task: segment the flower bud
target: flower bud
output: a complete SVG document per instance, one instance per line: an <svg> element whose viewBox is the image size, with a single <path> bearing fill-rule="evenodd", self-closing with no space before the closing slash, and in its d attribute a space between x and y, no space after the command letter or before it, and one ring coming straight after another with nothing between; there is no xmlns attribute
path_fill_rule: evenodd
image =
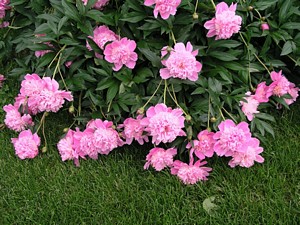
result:
<svg viewBox="0 0 300 225"><path fill-rule="evenodd" d="M264 31L265 30L269 30L269 25L266 23L262 23L261 25L261 29Z"/></svg>
<svg viewBox="0 0 300 225"><path fill-rule="evenodd" d="M194 13L193 14L193 19L196 20L197 20L199 16L198 15L196 12Z"/></svg>
<svg viewBox="0 0 300 225"><path fill-rule="evenodd" d="M75 111L75 109L73 105L71 105L68 110L69 112L69 113L73 114Z"/></svg>
<svg viewBox="0 0 300 225"><path fill-rule="evenodd" d="M63 131L65 133L67 133L69 129L70 128L64 128Z"/></svg>
<svg viewBox="0 0 300 225"><path fill-rule="evenodd" d="M143 107L141 108L139 108L137 112L137 114L142 115L143 115L145 111Z"/></svg>
<svg viewBox="0 0 300 225"><path fill-rule="evenodd" d="M190 122L192 119L193 118L189 115L185 115L187 116L185 118L187 122Z"/></svg>
<svg viewBox="0 0 300 225"><path fill-rule="evenodd" d="M213 123L217 121L218 120L214 117L212 117L211 119L210 117L210 122L212 122Z"/></svg>
<svg viewBox="0 0 300 225"><path fill-rule="evenodd" d="M167 49L168 52L170 52L174 49L172 47L168 46Z"/></svg>
<svg viewBox="0 0 300 225"><path fill-rule="evenodd" d="M255 8L253 6L249 6L248 9L250 11L251 11Z"/></svg>
<svg viewBox="0 0 300 225"><path fill-rule="evenodd" d="M42 153L46 153L47 151L47 147L45 145L42 149Z"/></svg>

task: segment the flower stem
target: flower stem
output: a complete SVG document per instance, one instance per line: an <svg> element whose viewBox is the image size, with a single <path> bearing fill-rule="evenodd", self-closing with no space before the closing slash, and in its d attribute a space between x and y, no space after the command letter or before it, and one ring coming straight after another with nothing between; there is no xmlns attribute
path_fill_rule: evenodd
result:
<svg viewBox="0 0 300 225"><path fill-rule="evenodd" d="M210 126L210 97L209 95L208 102L208 108L207 121L207 130Z"/></svg>
<svg viewBox="0 0 300 225"><path fill-rule="evenodd" d="M168 87L167 86L167 90L170 96L173 101L177 106L178 107L182 110L186 117L187 116L189 115L183 110L185 109L182 109L182 108L178 103L176 99L175 100L171 93Z"/></svg>
<svg viewBox="0 0 300 225"><path fill-rule="evenodd" d="M148 100L143 106L142 108L145 108L154 96L157 92L160 86L161 86L162 81L162 79L154 92Z"/></svg>
<svg viewBox="0 0 300 225"><path fill-rule="evenodd" d="M46 116L47 116L48 112L44 112L42 117L40 121L40 123L36 131L37 134L39 130L43 124Z"/></svg>
<svg viewBox="0 0 300 225"><path fill-rule="evenodd" d="M197 12L198 4L198 0L196 0L196 2L194 12L195 14Z"/></svg>
<svg viewBox="0 0 300 225"><path fill-rule="evenodd" d="M172 30L170 31L172 40L173 40L174 44L176 44L176 40L173 32Z"/></svg>
<svg viewBox="0 0 300 225"><path fill-rule="evenodd" d="M166 95L167 89L168 83L167 85L167 81L165 78L165 82L163 83L165 83L164 92L164 103L166 106Z"/></svg>
<svg viewBox="0 0 300 225"><path fill-rule="evenodd" d="M233 116L223 107L222 108L227 115L237 124L237 122Z"/></svg>
<svg viewBox="0 0 300 225"><path fill-rule="evenodd" d="M262 18L262 17L258 10L254 8L255 12L258 14L260 19Z"/></svg>
<svg viewBox="0 0 300 225"><path fill-rule="evenodd" d="M212 6L213 4L214 9L216 9L216 6L213 0L211 0Z"/></svg>

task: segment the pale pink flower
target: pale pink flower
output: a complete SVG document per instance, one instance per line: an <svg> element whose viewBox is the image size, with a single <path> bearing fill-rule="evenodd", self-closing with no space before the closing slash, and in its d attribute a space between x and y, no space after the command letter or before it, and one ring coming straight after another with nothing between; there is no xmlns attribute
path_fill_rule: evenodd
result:
<svg viewBox="0 0 300 225"><path fill-rule="evenodd" d="M198 140L193 140L192 143L189 142L186 147L195 153L196 156L201 160L205 159L205 157L212 157L214 153L214 145L216 141L213 139L214 133L215 132L210 132L207 130L202 130L197 136Z"/></svg>
<svg viewBox="0 0 300 225"><path fill-rule="evenodd" d="M10 23L7 21L2 21L4 22L0 23L0 28L4 28L9 26ZM1 10L0 12L0 17L1 15Z"/></svg>
<svg viewBox="0 0 300 225"><path fill-rule="evenodd" d="M34 124L30 115L28 114L21 115L17 108L14 106L10 104L4 106L3 109L6 113L5 120L4 119L5 125L10 129L19 132L24 130L29 127L34 125Z"/></svg>
<svg viewBox="0 0 300 225"><path fill-rule="evenodd" d="M272 92L266 84L266 82L262 82L260 83L259 83L257 87L254 96L253 94L253 98L257 100L260 103L264 103L269 101L269 98L272 94Z"/></svg>
<svg viewBox="0 0 300 225"><path fill-rule="evenodd" d="M123 133L122 133L126 140L126 144L130 145L131 144L133 140L135 140L141 145L145 144L143 143L145 142L143 141L148 142L148 137L145 133L144 135L145 126L141 124L141 122L143 117L142 115L138 115L136 119L132 118L128 118L124 120L123 124L118 126L120 128L124 128L124 129Z"/></svg>
<svg viewBox="0 0 300 225"><path fill-rule="evenodd" d="M3 85L4 80L6 80L4 76L5 75L0 74L0 89Z"/></svg>
<svg viewBox="0 0 300 225"><path fill-rule="evenodd" d="M103 7L107 5L109 2L109 0L98 0L93 7L100 10L104 8Z"/></svg>
<svg viewBox="0 0 300 225"><path fill-rule="evenodd" d="M201 70L202 68L202 64L196 60L195 56L198 54L198 50L193 51L193 47L190 42L188 42L186 48L183 43L179 43L175 44L174 49L170 50L170 55L166 60L162 60L162 64L167 68L164 68L160 69L160 75L163 79L167 79L171 77L176 78L184 79L188 79L192 81L196 81L198 78L198 74ZM161 52L163 57L167 54L167 50L166 52L167 47L164 47Z"/></svg>
<svg viewBox="0 0 300 225"><path fill-rule="evenodd" d="M240 29L242 21L241 17L235 14L237 6L238 5L232 3L230 7L224 2L220 2L216 7L216 10L215 17L209 21L205 22L204 27L209 30L207 34L207 37L211 37L216 36L214 40L223 39L227 39L231 37L234 33L238 33Z"/></svg>
<svg viewBox="0 0 300 225"><path fill-rule="evenodd" d="M262 31L267 30L269 30L269 26L268 23L262 23L261 26Z"/></svg>
<svg viewBox="0 0 300 225"><path fill-rule="evenodd" d="M66 63L65 61L65 66L68 68L70 68L73 63L73 61L67 61Z"/></svg>
<svg viewBox="0 0 300 225"><path fill-rule="evenodd" d="M83 158L84 158L84 155L88 155L89 157L93 159L97 159L98 157L98 152L93 142L94 136L94 130L90 128L86 128L83 132L81 131L77 128L73 135L73 147L78 154Z"/></svg>
<svg viewBox="0 0 300 225"><path fill-rule="evenodd" d="M57 81L48 77L44 77L46 78L43 78L44 83L44 87L40 92L38 96L35 96L35 100L37 101L38 106L38 110L41 112L47 111L48 112L57 112L63 105L66 99L68 101L73 101L73 97L71 93L72 92L65 91L63 90L59 90L59 85Z"/></svg>
<svg viewBox="0 0 300 225"><path fill-rule="evenodd" d="M119 39L120 37L117 35L106 26L105 25L101 25L103 26L96 27L93 32L93 36L87 36L90 38L98 45L100 49L104 50L105 44L108 42L114 41ZM92 50L89 44L87 43L88 46L87 47L90 51Z"/></svg>
<svg viewBox="0 0 300 225"><path fill-rule="evenodd" d="M147 161L144 166L144 169L148 169L150 165L157 171L161 171L162 170L166 167L171 167L173 164L173 158L177 153L177 149L173 148L170 148L166 150L162 148L154 147L156 148L151 149L149 153L146 157L146 161Z"/></svg>
<svg viewBox="0 0 300 225"><path fill-rule="evenodd" d="M38 154L38 148L40 145L40 139L36 133L34 134L29 130L24 130L19 134L18 138L12 138L11 140L14 146L16 155L21 159L32 158L36 157Z"/></svg>
<svg viewBox="0 0 300 225"><path fill-rule="evenodd" d="M142 120L141 124L146 126L145 131L149 132L150 136L152 136L152 143L158 144L161 142L165 143L174 141L178 136L184 136L186 135L182 128L184 128L184 122L185 118L182 115L183 113L181 109L176 109L172 110L172 108L165 105L161 103L156 105L155 107L151 107L147 110L146 115L147 117Z"/></svg>
<svg viewBox="0 0 300 225"><path fill-rule="evenodd" d="M111 121L107 121L107 120L103 121L100 119L90 121L87 125L87 129L88 128L94 129L93 140L93 144L97 150L99 152L98 153L107 155L108 154L114 149L118 147L123 145L124 143L120 138L118 132L114 129L113 128L113 124Z"/></svg>
<svg viewBox="0 0 300 225"><path fill-rule="evenodd" d="M204 167L202 166L208 163L205 161L201 162L199 159L195 164L191 163L189 165L178 160L173 161L173 166L171 169L171 174L173 175L177 175L178 178L185 184L194 184L202 180L202 181L207 180L207 176L209 176L209 173L212 169L208 167Z"/></svg>
<svg viewBox="0 0 300 225"><path fill-rule="evenodd" d="M290 88L290 83L285 76L282 75L282 71L281 70L277 73L274 71L272 71L270 75L273 82L269 85L269 88L273 95L279 97L283 96L283 95L287 94Z"/></svg>
<svg viewBox="0 0 300 225"><path fill-rule="evenodd" d="M237 125L231 120L227 119L219 124L218 129L219 127L219 131L215 133L213 137L216 141L214 148L215 151L218 156L231 156L235 152L242 152L246 146L247 141L251 138L251 135L250 130L247 123L245 122L241 122Z"/></svg>
<svg viewBox="0 0 300 225"><path fill-rule="evenodd" d="M35 74L29 74L25 75L24 79L21 83L20 95L27 96L39 95L39 94L44 87L44 81L38 76L40 75L33 73Z"/></svg>
<svg viewBox="0 0 300 225"><path fill-rule="evenodd" d="M82 0L83 4L86 5L87 5L88 1L89 0Z"/></svg>
<svg viewBox="0 0 300 225"><path fill-rule="evenodd" d="M159 12L161 16L161 17L166 20L167 19L171 16L169 15L175 15L177 10L177 7L180 5L181 1L182 0L145 0L143 5L150 6L154 4L155 4L154 13L154 17L157 18Z"/></svg>
<svg viewBox="0 0 300 225"><path fill-rule="evenodd" d="M73 137L75 132L73 130L69 129L65 137L60 140L57 145L58 150L60 155L62 159L62 161L70 160L74 160L74 161L78 160L79 156L80 156L76 150L74 146L74 139Z"/></svg>
<svg viewBox="0 0 300 225"><path fill-rule="evenodd" d="M258 155L263 152L263 148L261 147L259 147L259 140L256 138L251 138L245 143L247 147L241 152L234 152L232 156L233 158L230 160L229 165L230 167L234 167L238 165L242 167L246 167L248 168L252 166L253 166L255 161L259 163L263 163L264 162L264 158L262 156Z"/></svg>
<svg viewBox="0 0 300 225"><path fill-rule="evenodd" d="M136 42L132 40L130 40L126 38L121 38L123 39L114 41L106 46L104 52L106 62L107 61L114 64L113 70L115 71L119 71L122 67L124 65L129 68L132 69L135 67L138 56L134 51L136 47Z"/></svg>
<svg viewBox="0 0 300 225"><path fill-rule="evenodd" d="M257 109L259 105L259 101L256 100L253 95L252 96L250 92L245 93L246 97L244 97L244 99L246 101L240 101L241 107L242 105L242 110L245 115L249 121L252 121L254 117L254 114L260 113L259 112Z"/></svg>
<svg viewBox="0 0 300 225"><path fill-rule="evenodd" d="M1 0L0 3L0 19L3 19L5 16L5 10L11 9L10 8L9 3L11 2L8 0Z"/></svg>
<svg viewBox="0 0 300 225"><path fill-rule="evenodd" d="M295 102L299 94L298 95L299 89L299 88L295 86L295 84L290 82L289 87L288 94L292 97L289 99L284 99L287 104L288 105L289 105Z"/></svg>

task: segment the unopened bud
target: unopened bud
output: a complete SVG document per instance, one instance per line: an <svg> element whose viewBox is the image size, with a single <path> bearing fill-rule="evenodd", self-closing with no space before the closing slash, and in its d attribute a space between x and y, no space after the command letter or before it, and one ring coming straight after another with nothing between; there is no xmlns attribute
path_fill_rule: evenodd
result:
<svg viewBox="0 0 300 225"><path fill-rule="evenodd" d="M168 52L170 52L174 49L170 46L168 46L167 49Z"/></svg>
<svg viewBox="0 0 300 225"><path fill-rule="evenodd" d="M265 21L266 18L264 17L259 18L263 21Z"/></svg>
<svg viewBox="0 0 300 225"><path fill-rule="evenodd" d="M63 131L65 133L67 133L69 129L70 128L64 128Z"/></svg>
<svg viewBox="0 0 300 225"><path fill-rule="evenodd" d="M197 20L199 16L198 15L196 12L194 13L193 14L193 19L196 20Z"/></svg>
<svg viewBox="0 0 300 225"><path fill-rule="evenodd" d="M42 153L46 153L47 151L47 147L45 145L42 149Z"/></svg>
<svg viewBox="0 0 300 225"><path fill-rule="evenodd" d="M141 108L139 108L137 112L137 114L142 115L143 115L145 111L143 107Z"/></svg>
<svg viewBox="0 0 300 225"><path fill-rule="evenodd" d="M115 131L116 127L115 125L114 125L112 125L112 129L114 129Z"/></svg>
<svg viewBox="0 0 300 225"><path fill-rule="evenodd" d="M250 11L252 11L254 8L255 7L249 6L248 9Z"/></svg>
<svg viewBox="0 0 300 225"><path fill-rule="evenodd" d="M214 123L214 121L215 123L217 119L215 117L211 117L213 118L210 118L210 122Z"/></svg>
<svg viewBox="0 0 300 225"><path fill-rule="evenodd" d="M211 128L209 127L208 127L205 129L209 132L211 132Z"/></svg>
<svg viewBox="0 0 300 225"><path fill-rule="evenodd" d="M189 115L186 115L185 118L187 122L190 122L192 119L193 118Z"/></svg>
<svg viewBox="0 0 300 225"><path fill-rule="evenodd" d="M264 31L265 30L269 30L269 25L266 23L262 23L261 25L261 29Z"/></svg>
<svg viewBox="0 0 300 225"><path fill-rule="evenodd" d="M73 105L71 105L68 110L69 112L69 113L73 114L75 111L75 109Z"/></svg>

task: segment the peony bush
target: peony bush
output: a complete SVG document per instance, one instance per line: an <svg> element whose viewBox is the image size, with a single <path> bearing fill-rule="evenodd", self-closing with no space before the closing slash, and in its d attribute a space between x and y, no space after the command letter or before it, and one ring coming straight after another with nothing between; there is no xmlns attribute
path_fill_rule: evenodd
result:
<svg viewBox="0 0 300 225"><path fill-rule="evenodd" d="M274 134L271 123L275 120L269 113L272 109L287 108L298 99L297 73L300 63L300 23L299 2L295 0L250 1L176 0L124 0L120 1L104 0L58 0L18 1L0 0L0 26L4 34L0 42L1 56L4 62L15 58L17 66L7 76L19 77L21 81L20 91L14 103L4 106L6 127L20 133L18 138L11 138L16 154L21 159L35 158L39 152L47 152L47 142L44 132L47 115L67 108L74 121L56 145L62 161L72 160L77 167L81 161L89 158L97 160L99 155L106 155L119 147L126 145L152 143L153 147L146 156L144 169L152 168L157 171L167 169L186 185L206 180L213 169L205 166L216 157L230 157L228 165L232 167L248 167L264 162L262 142L266 133Z"/></svg>

